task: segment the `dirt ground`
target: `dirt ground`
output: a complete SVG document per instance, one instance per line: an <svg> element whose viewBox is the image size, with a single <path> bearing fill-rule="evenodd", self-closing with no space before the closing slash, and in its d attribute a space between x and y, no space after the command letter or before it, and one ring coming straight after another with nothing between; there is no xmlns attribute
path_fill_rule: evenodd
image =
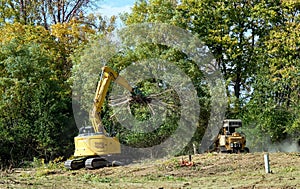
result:
<svg viewBox="0 0 300 189"><path fill-rule="evenodd" d="M87 170L83 169L74 171L65 170L62 165L50 168L48 166L32 169L17 169L0 172L0 188L102 188L124 188L128 189L145 188L161 189L198 188L228 188L232 189L263 188L280 188L285 189L300 188L300 153L269 153L271 173L266 174L264 167L264 153L234 154L209 154L192 155L193 166L180 166L182 160L187 161L189 160L188 156L176 157L157 160L144 160L143 162L117 167L108 167L96 170Z"/></svg>

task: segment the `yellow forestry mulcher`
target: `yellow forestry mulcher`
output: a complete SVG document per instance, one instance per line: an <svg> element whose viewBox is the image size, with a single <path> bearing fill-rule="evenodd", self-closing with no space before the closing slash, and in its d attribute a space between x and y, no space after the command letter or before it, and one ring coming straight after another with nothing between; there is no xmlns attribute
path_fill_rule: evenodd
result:
<svg viewBox="0 0 300 189"><path fill-rule="evenodd" d="M246 139L245 135L236 131L236 129L242 127L242 121L239 119L227 119L223 121L223 125L213 145L213 150L209 150L224 153L241 153L243 152L248 153L250 149L246 147Z"/></svg>

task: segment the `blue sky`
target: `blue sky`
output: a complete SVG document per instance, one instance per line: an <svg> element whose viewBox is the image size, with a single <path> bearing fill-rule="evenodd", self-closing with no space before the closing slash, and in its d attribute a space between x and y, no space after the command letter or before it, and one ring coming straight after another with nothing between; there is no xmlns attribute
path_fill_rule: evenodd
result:
<svg viewBox="0 0 300 189"><path fill-rule="evenodd" d="M104 15L109 17L113 15L118 15L121 13L126 12L130 12L130 8L134 5L135 0L102 0L99 5L100 7L98 11L101 15Z"/></svg>

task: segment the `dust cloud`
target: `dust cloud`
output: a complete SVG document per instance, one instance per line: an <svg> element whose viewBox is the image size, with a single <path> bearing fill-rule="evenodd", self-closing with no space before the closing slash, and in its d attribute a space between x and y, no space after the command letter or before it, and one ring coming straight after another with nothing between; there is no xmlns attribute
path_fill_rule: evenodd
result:
<svg viewBox="0 0 300 189"><path fill-rule="evenodd" d="M267 151L270 152L300 152L300 147L298 143L294 141L289 140L285 140L279 143L270 143L267 148Z"/></svg>

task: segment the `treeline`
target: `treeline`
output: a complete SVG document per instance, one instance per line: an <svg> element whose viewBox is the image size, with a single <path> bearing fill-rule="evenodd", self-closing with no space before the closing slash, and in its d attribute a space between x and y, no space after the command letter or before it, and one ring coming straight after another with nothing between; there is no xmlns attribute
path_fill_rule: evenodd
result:
<svg viewBox="0 0 300 189"><path fill-rule="evenodd" d="M178 26L195 34L210 48L220 67L225 79L228 101L226 117L243 119L247 133L253 144L263 146L265 141L279 142L291 137L295 141L300 141L300 86L299 58L300 54L300 4L295 1L281 1L231 0L225 1L203 0L185 0L181 1L171 0L138 0L130 13L121 16L123 23L129 25L147 22L160 22ZM59 156L69 157L74 151L73 138L78 132L73 116L72 105L72 67L79 64L80 57L87 44L112 32L115 28L116 16L108 19L95 14L87 14L97 7L97 1L30 1L0 1L0 28L1 32L0 65L0 144L1 148L0 159L1 165L21 166L25 162L36 157L50 160ZM125 49L108 63L118 71L135 61L149 57L158 57L174 62L190 77L198 93L201 110L198 128L191 142L199 142L205 130L209 116L209 95L206 87L200 84L203 78L200 72L194 71L193 62L187 59L184 54L160 45L147 44L134 49ZM173 131L176 124L177 115L170 116L164 130L157 131L158 137L125 131L110 115L112 111L104 107L103 121L109 129L113 127L120 133L119 137L122 142L130 145L143 147L157 144ZM150 113L141 108L135 113L141 120L146 119ZM148 81L142 85L145 91L150 93L152 83Z"/></svg>
<svg viewBox="0 0 300 189"><path fill-rule="evenodd" d="M123 17L127 25L146 22L162 22L178 26L187 30L198 36L210 49L215 57L225 79L228 102L226 118L239 118L243 120L245 125L243 129L247 135L250 148L254 150L268 150L268 142L279 142L288 139L299 143L300 131L299 101L300 97L300 69L300 3L296 1L284 1L280 0L270 1L242 0L217 1L211 0L194 0L172 1L155 0L145 1L141 0L136 3L131 13ZM207 119L207 115L201 118Z"/></svg>
<svg viewBox="0 0 300 189"><path fill-rule="evenodd" d="M88 10L95 8L97 2L84 0L72 1L21 1L17 0L7 1L0 1L0 31L1 35L0 58L0 127L0 166L22 166L28 161L32 161L34 157L43 158L47 161L60 156L69 157L74 151L73 137L77 135L78 131L73 117L71 93L71 83L67 81L71 75L71 69L73 65L72 55L89 41L89 35L103 35L113 30L115 17L108 19L95 14L87 14Z"/></svg>

